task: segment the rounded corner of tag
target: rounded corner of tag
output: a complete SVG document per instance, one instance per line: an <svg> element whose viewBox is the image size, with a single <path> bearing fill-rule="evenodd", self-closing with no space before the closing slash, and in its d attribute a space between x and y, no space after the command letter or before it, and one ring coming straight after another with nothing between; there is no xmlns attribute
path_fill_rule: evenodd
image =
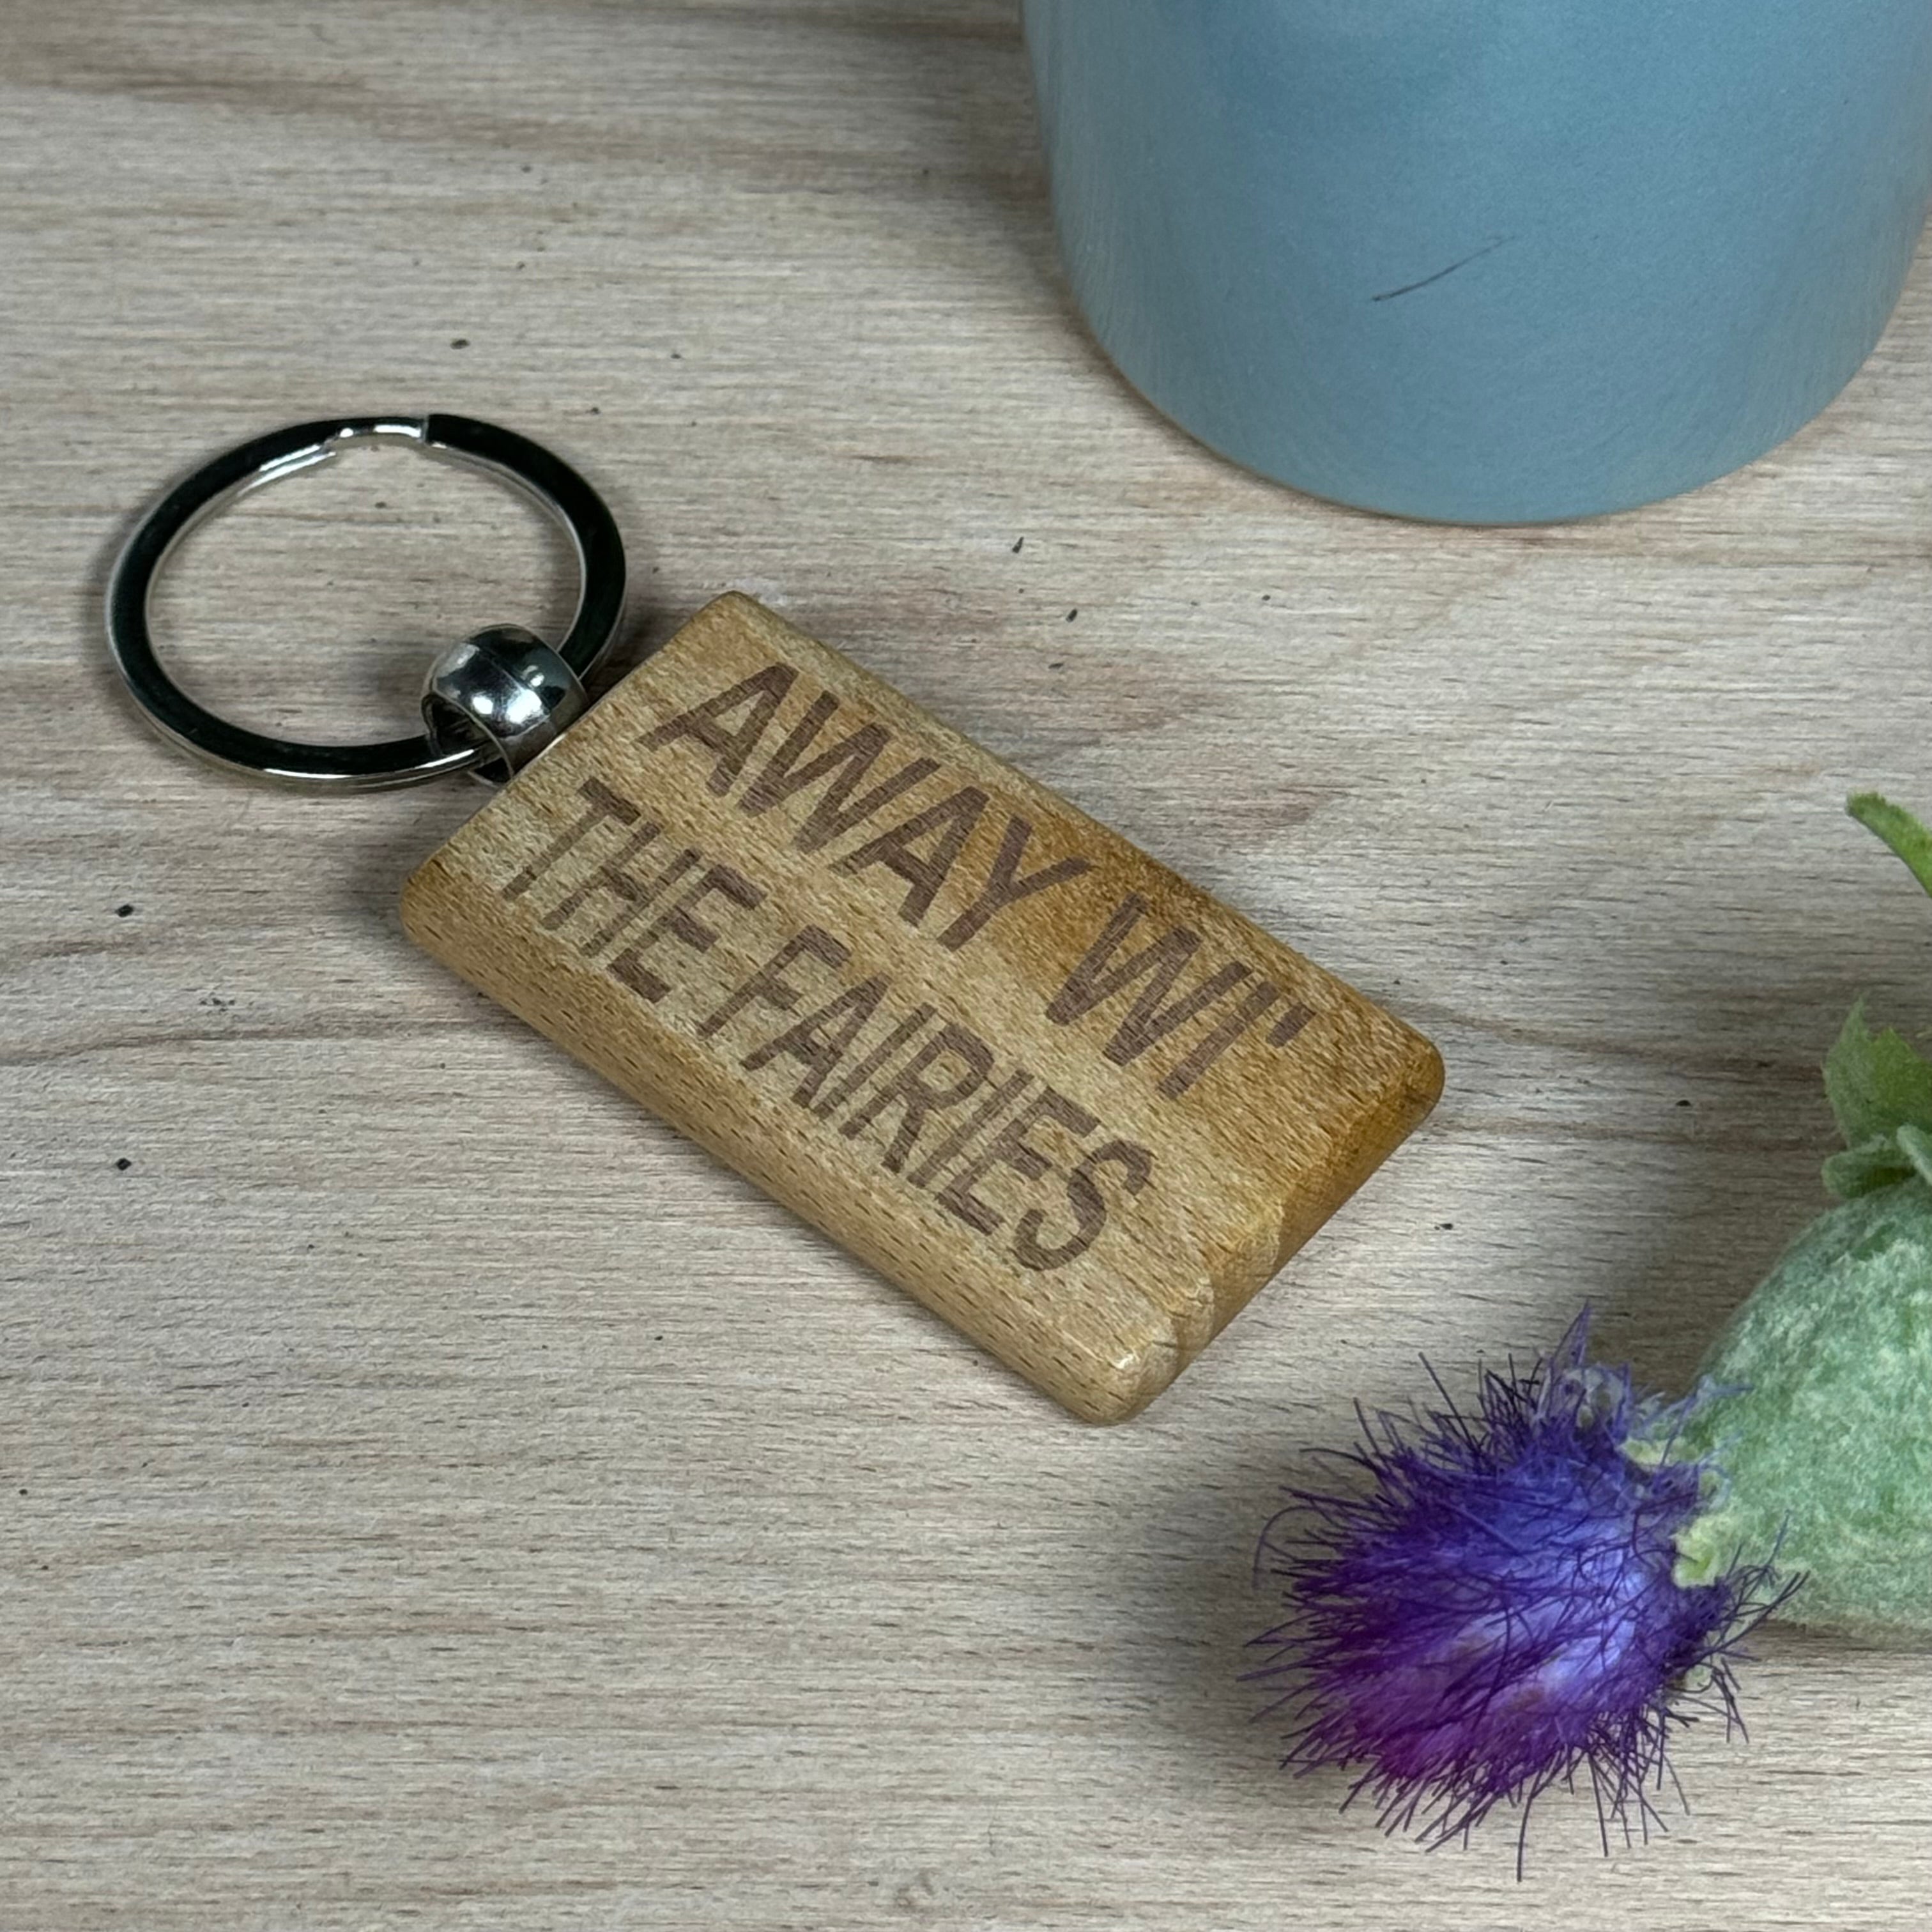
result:
<svg viewBox="0 0 1932 1932"><path fill-rule="evenodd" d="M1170 1324L1163 1324L1121 1342L1103 1357L1082 1362L1077 1375L1052 1379L1029 1376L1077 1420L1096 1427L1113 1427L1135 1419L1172 1385L1192 1357L1184 1348Z"/></svg>
<svg viewBox="0 0 1932 1932"><path fill-rule="evenodd" d="M442 848L428 856L404 880L398 895L398 911L402 932L412 943L427 950L434 951L433 906L440 896L442 884Z"/></svg>
<svg viewBox="0 0 1932 1932"><path fill-rule="evenodd" d="M1446 1085L1446 1064L1440 1050L1432 1040L1418 1033L1414 1033L1411 1077L1408 1090L1412 1107L1411 1125L1418 1124L1432 1112L1442 1098Z"/></svg>

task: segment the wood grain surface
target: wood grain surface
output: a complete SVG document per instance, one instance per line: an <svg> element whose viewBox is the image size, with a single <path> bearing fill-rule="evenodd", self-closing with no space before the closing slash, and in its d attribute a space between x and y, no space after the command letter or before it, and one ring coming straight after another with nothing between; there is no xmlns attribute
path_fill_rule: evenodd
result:
<svg viewBox="0 0 1932 1932"><path fill-rule="evenodd" d="M1552 1339L1588 1298L1608 1351L1671 1387L1820 1196L1820 1056L1857 993L1900 1024L1932 1024L1927 906L1839 806L1855 784L1932 807L1932 261L1868 368L1828 414L1768 460L1684 501L1583 526L1503 532L1424 529L1324 508L1231 469L1159 420L1108 372L1068 310L1054 264L1017 28L1006 0L180 0L0 1L0 1925L5 1931L944 1927L1051 1932L1918 1927L1932 1894L1932 1654L1774 1632L1744 1687L1750 1742L1693 1733L1669 1837L1602 1856L1587 1795L1540 1810L1520 1885L1508 1828L1426 1856L1337 1811L1333 1780L1283 1779L1240 1672L1259 1526L1350 1407ZM1122 1430L1084 1430L879 1278L409 946L395 912L402 880L477 804L466 790L314 801L242 786L186 764L130 717L98 641L102 580L131 514L166 476L233 439L307 414L435 406L494 418L556 446L609 496L637 562L634 652L728 587L747 590L1432 1036L1450 1070L1438 1112L1156 1406ZM429 651L488 622L556 623L568 562L515 498L387 450L266 493L190 542L159 603L164 647L200 694L288 731L375 731L406 715Z"/></svg>

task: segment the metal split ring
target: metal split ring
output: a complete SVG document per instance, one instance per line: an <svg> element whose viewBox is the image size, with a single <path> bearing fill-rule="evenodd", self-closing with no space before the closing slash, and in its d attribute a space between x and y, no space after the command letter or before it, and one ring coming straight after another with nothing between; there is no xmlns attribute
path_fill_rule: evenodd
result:
<svg viewBox="0 0 1932 1932"><path fill-rule="evenodd" d="M626 580L622 541L606 505L574 470L537 444L490 423L435 413L424 417L347 417L299 424L249 441L209 461L166 492L142 519L118 556L108 586L106 613L109 648L136 701L159 732L197 757L224 768L288 786L326 790L374 790L416 784L466 770L500 782L535 756L588 706L583 681L610 645L621 615ZM173 548L192 529L248 491L332 459L350 442L370 440L408 443L434 458L488 472L518 488L558 524L574 544L580 576L577 609L566 636L554 649L528 632L507 627L488 629L440 654L424 682L422 734L376 743L321 745L282 740L234 725L188 698L161 667L149 634L148 602L154 580Z"/></svg>

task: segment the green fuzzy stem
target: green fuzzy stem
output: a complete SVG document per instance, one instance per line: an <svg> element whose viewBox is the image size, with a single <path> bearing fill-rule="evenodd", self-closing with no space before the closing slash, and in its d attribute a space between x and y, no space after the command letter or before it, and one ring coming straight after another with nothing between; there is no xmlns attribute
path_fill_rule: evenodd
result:
<svg viewBox="0 0 1932 1932"><path fill-rule="evenodd" d="M1742 1556L1808 1576L1787 1614L1804 1622L1844 1628L1888 1627L1932 1630L1932 1066L1897 1032L1874 1033L1855 1008L1826 1063L1826 1090L1847 1147L1825 1164L1826 1184L1842 1201L1812 1224L1736 1314L1702 1366L1712 1393L1667 1453L1708 1459L1717 1470L1709 1510L1678 1535L1680 1582L1708 1581ZM1909 814L1873 794L1850 800L1850 813L1882 837L1932 894L1932 836Z"/></svg>
<svg viewBox="0 0 1932 1932"><path fill-rule="evenodd" d="M1932 1187L1916 1177L1836 1206L1814 1223L1738 1312L1702 1366L1718 1393L1688 1422L1676 1453L1713 1459L1726 1478L1710 1509L1678 1536L1680 1582L1702 1582L1726 1568L1739 1552L1762 1559L1775 1550L1780 1568L1809 1576L1786 1613L1798 1622L1838 1627L1887 1626L1932 1630Z"/></svg>

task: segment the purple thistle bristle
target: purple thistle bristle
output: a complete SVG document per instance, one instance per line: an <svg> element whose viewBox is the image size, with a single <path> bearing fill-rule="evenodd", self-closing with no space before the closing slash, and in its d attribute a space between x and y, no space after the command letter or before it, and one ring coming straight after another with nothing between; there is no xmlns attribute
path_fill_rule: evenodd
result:
<svg viewBox="0 0 1932 1932"><path fill-rule="evenodd" d="M1357 1771L1345 1804L1366 1793L1390 1831L1414 1831L1430 1844L1464 1837L1500 1802L1528 1807L1542 1792L1588 1769L1608 1850L1612 1822L1628 1838L1657 1819L1649 1794L1667 1780L1670 1730L1712 1709L1738 1724L1732 1667L1742 1639L1783 1598L1768 1563L1738 1564L1714 1582L1686 1588L1673 1581L1676 1534L1705 1507L1708 1463L1671 1460L1671 1438L1696 1400L1673 1406L1636 1394L1629 1373L1586 1363L1587 1317L1528 1372L1484 1371L1476 1414L1462 1412L1436 1382L1444 1406L1412 1419L1360 1412L1361 1443L1337 1456L1357 1480L1336 1490L1299 1490L1264 1532L1257 1562L1285 1583L1290 1618L1253 1641L1274 1654L1251 1678L1292 1682L1267 1710L1290 1718L1286 1768Z"/></svg>

